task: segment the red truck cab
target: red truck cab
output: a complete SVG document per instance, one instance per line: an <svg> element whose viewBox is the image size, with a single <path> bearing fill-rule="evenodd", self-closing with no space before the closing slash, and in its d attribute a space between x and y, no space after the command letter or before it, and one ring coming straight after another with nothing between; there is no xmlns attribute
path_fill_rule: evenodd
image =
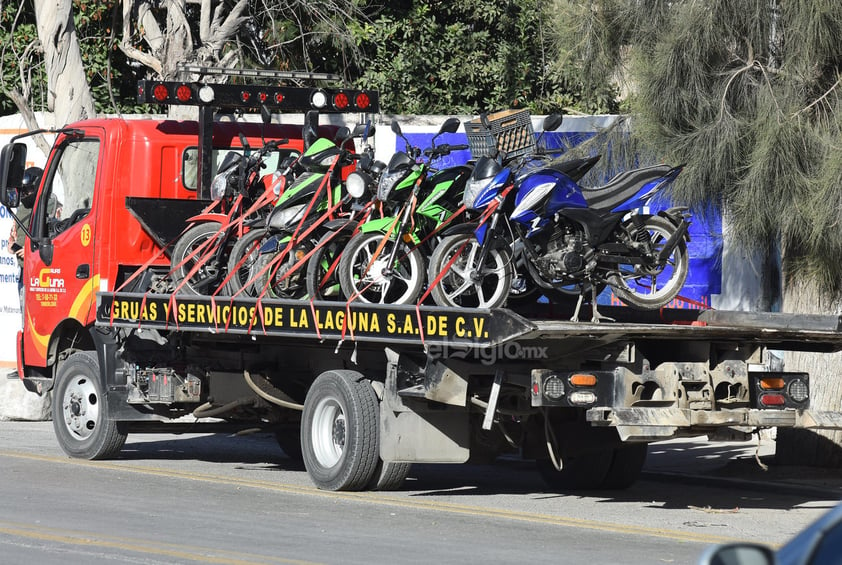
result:
<svg viewBox="0 0 842 565"><path fill-rule="evenodd" d="M169 266L168 249L189 218L208 205L209 182L223 154L228 151L256 148L271 140L285 140L263 173L273 173L286 156L301 154L305 143L301 125L277 125L266 119L273 112L319 112L362 111L376 108L376 94L308 88L263 87L140 81L138 92L140 102L199 105L199 121L108 118L77 122L60 129L46 163L30 225L21 227L28 230L23 276L25 298L23 330L18 334L18 372L28 389L43 394L51 388L54 371L60 359L78 349L95 349L94 331L96 292L117 290L140 266ZM16 191L26 160L26 146L12 141L0 156L0 197L11 208L20 204ZM241 111L251 103L263 112L265 122L215 121L215 112L232 106ZM318 114L309 114L308 119L316 122L316 135L333 136L336 126L318 126ZM145 203L144 215L132 208L132 202Z"/></svg>

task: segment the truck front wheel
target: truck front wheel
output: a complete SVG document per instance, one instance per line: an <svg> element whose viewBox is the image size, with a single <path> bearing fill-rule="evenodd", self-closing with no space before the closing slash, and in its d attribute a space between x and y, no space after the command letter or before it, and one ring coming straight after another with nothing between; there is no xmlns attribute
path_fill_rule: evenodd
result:
<svg viewBox="0 0 842 565"><path fill-rule="evenodd" d="M373 479L379 459L378 428L378 402L375 392L359 373L346 370L332 370L321 374L313 383L307 395L303 409L301 430L303 460L309 475L318 488L335 491L342 490L352 491L365 489Z"/></svg>
<svg viewBox="0 0 842 565"><path fill-rule="evenodd" d="M122 449L127 437L123 427L109 417L105 395L101 380L98 359L94 352L80 351L74 353L60 366L53 395L52 419L55 433L60 446L65 453L72 457L92 460L113 458Z"/></svg>

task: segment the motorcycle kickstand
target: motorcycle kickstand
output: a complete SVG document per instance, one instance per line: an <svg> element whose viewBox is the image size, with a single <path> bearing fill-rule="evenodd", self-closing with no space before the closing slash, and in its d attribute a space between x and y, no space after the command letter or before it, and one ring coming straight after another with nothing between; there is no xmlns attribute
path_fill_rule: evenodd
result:
<svg viewBox="0 0 842 565"><path fill-rule="evenodd" d="M592 300L591 304L592 308L592 317L591 322L597 324L604 320L613 322L616 319L600 314L598 310L596 285L592 284L591 289ZM573 315L570 320L572 322L579 322L579 315L584 299L584 289L582 289L577 300L577 304Z"/></svg>
<svg viewBox="0 0 842 565"><path fill-rule="evenodd" d="M581 307L583 303L583 294L584 293L580 292L574 312L574 313L570 320L572 322L579 322L579 314Z"/></svg>
<svg viewBox="0 0 842 565"><path fill-rule="evenodd" d="M599 324L602 320L607 321L614 322L616 319L600 314L598 310L597 299L597 289L596 285L592 284L591 286L592 302L591 301L592 309L592 323ZM582 297L582 294L580 294L580 301Z"/></svg>

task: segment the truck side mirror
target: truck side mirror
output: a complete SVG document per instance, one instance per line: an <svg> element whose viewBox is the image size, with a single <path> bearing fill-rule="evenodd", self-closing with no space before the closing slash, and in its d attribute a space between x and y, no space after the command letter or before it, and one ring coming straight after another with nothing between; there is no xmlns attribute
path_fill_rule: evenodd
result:
<svg viewBox="0 0 842 565"><path fill-rule="evenodd" d="M26 157L27 149L25 144L21 143L13 143L5 146L0 151L0 202L10 208L15 208L19 206L20 202L20 195L19 188L22 184L23 180L23 176L26 166Z"/></svg>

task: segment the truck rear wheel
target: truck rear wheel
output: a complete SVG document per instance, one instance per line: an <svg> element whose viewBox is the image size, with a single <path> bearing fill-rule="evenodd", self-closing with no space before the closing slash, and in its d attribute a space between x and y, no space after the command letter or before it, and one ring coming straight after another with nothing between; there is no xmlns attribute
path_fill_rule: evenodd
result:
<svg viewBox="0 0 842 565"><path fill-rule="evenodd" d="M65 453L72 457L92 460L112 458L118 454L125 443L127 435L122 426L110 418L96 354L88 351L79 351L71 355L59 368L54 391L52 415L54 430L60 446Z"/></svg>
<svg viewBox="0 0 842 565"><path fill-rule="evenodd" d="M547 485L560 490L580 490L597 489L620 490L629 488L639 477L646 459L648 448L646 443L640 444L629 444L611 448L611 447L590 451L572 457L562 458L563 465L561 471L557 470L548 458L537 461L538 470Z"/></svg>
<svg viewBox="0 0 842 565"><path fill-rule="evenodd" d="M373 476L366 488L370 490L389 491L393 491L400 488L410 472L412 464L408 463L385 462L380 459Z"/></svg>
<svg viewBox="0 0 842 565"><path fill-rule="evenodd" d="M610 468L613 456L613 450L609 448L586 451L574 456L562 456L562 470L557 470L549 458L541 459L536 461L538 471L545 482L550 488L562 491L581 490L589 490L601 488Z"/></svg>
<svg viewBox="0 0 842 565"><path fill-rule="evenodd" d="M648 445L644 443L633 443L614 448L614 453L611 465L603 482L602 488L616 490L620 490L628 488L634 484L639 477L646 459L648 451Z"/></svg>
<svg viewBox="0 0 842 565"><path fill-rule="evenodd" d="M274 435L277 443L287 457L293 461L298 462L303 461L300 427L293 428L285 427L275 431Z"/></svg>
<svg viewBox="0 0 842 565"><path fill-rule="evenodd" d="M309 475L318 488L335 491L342 490L354 491L366 488L373 479L379 459L378 428L378 401L374 391L361 374L346 370L332 370L321 374L311 386L304 404L301 427L303 460Z"/></svg>

